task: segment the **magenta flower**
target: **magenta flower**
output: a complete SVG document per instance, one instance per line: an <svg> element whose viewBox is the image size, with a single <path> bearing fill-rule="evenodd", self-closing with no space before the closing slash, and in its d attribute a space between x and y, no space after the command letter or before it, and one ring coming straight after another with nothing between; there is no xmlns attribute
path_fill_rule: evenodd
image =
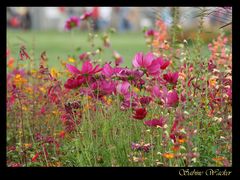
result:
<svg viewBox="0 0 240 180"><path fill-rule="evenodd" d="M172 107L176 105L179 101L179 98L177 93L176 90L171 91L173 92L168 92L167 96L167 100L166 103L168 107Z"/></svg>
<svg viewBox="0 0 240 180"><path fill-rule="evenodd" d="M148 105L152 100L152 98L148 96L145 96L141 97L139 101L140 101L141 105L144 106Z"/></svg>
<svg viewBox="0 0 240 180"><path fill-rule="evenodd" d="M82 85L82 84L86 82L84 78L85 77L79 76L76 78L73 77L68 79L64 85L65 88L69 89L73 89L77 88Z"/></svg>
<svg viewBox="0 0 240 180"><path fill-rule="evenodd" d="M66 22L65 25L65 29L68 30L72 30L74 28L78 27L80 23L80 19L78 17L74 16L70 17Z"/></svg>
<svg viewBox="0 0 240 180"><path fill-rule="evenodd" d="M144 122L145 125L152 127L157 127L158 126L163 127L166 121L162 116L160 119L155 119L149 120Z"/></svg>
<svg viewBox="0 0 240 180"><path fill-rule="evenodd" d="M99 72L103 69L102 68L101 69L99 65L98 65L93 68L93 66L89 60L85 62L84 61L81 72L82 75L87 76L95 74L98 72Z"/></svg>
<svg viewBox="0 0 240 180"><path fill-rule="evenodd" d="M172 73L169 72L169 73L163 75L163 78L168 82L174 84L176 84L178 80L178 75L179 77L178 72Z"/></svg>
<svg viewBox="0 0 240 180"><path fill-rule="evenodd" d="M113 75L114 71L114 69L109 65L111 64L106 63L108 64L105 64L102 70L102 75L106 76L104 77L109 77L109 78Z"/></svg>
<svg viewBox="0 0 240 180"><path fill-rule="evenodd" d="M92 16L92 12L86 12L79 18L82 20L88 20L88 18Z"/></svg>
<svg viewBox="0 0 240 180"><path fill-rule="evenodd" d="M129 94L129 91L130 83L126 81L125 81L122 83L118 84L116 88L118 93L119 93L125 96L125 95Z"/></svg>
<svg viewBox="0 0 240 180"><path fill-rule="evenodd" d="M155 30L151 29L150 29L145 32L145 36L154 36L155 34Z"/></svg>
<svg viewBox="0 0 240 180"><path fill-rule="evenodd" d="M79 74L82 72L74 66L70 64L66 64L66 66L71 73L74 74Z"/></svg>

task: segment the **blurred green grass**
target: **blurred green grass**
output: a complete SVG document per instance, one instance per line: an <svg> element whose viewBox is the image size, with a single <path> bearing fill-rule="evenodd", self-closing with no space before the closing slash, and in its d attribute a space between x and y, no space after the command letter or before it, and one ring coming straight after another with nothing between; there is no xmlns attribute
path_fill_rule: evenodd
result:
<svg viewBox="0 0 240 180"><path fill-rule="evenodd" d="M69 56L75 55L76 59L78 60L79 53L80 54L91 49L88 40L88 36L87 32L76 31L72 33L72 32L43 31L25 31L7 30L7 46L10 50L11 54L14 58L18 58L20 45L23 44L26 46L27 50L37 63L37 65L40 58L40 54L44 51L46 51L49 61L49 66L54 67L58 69L61 64L58 60L67 60ZM115 33L110 35L110 41L113 49L120 53L124 60L123 66L131 66L131 62L136 52L142 51L147 53L148 49L145 43L144 35L140 32L135 33L131 32L126 33ZM104 48L101 56L95 56L105 61L113 61L112 53L112 49ZM102 33L97 33L99 34L97 38L95 38L96 45L95 48L102 47L103 42L101 39ZM80 47L80 52L75 50Z"/></svg>

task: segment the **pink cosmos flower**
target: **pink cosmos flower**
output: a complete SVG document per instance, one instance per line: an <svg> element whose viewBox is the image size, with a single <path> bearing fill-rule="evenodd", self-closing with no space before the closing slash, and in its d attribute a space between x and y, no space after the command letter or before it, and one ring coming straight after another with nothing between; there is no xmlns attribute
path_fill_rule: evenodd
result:
<svg viewBox="0 0 240 180"><path fill-rule="evenodd" d="M140 52L136 54L133 60L133 62L132 62L134 67L141 68L145 69L148 74L154 76L159 74L160 70L160 63L159 58L155 58L155 56L150 52L145 55L142 53Z"/></svg>
<svg viewBox="0 0 240 180"><path fill-rule="evenodd" d="M102 74L106 77L110 77L109 78L113 75L114 71L114 70L110 65L108 62L107 64L105 64L102 70Z"/></svg>
<svg viewBox="0 0 240 180"><path fill-rule="evenodd" d="M117 92L116 91L116 85L114 81L108 81L105 80L101 81L100 90L101 88L101 92L102 90L105 94L109 94Z"/></svg>
<svg viewBox="0 0 240 180"><path fill-rule="evenodd" d="M86 20L90 17L91 17L93 13L91 12L86 12L79 18L82 20Z"/></svg>
<svg viewBox="0 0 240 180"><path fill-rule="evenodd" d="M87 94L91 96L100 98L105 95L109 95L116 92L116 86L114 81L107 81L103 79L104 80L100 80L93 82L90 86L90 88L86 89L85 90L84 94Z"/></svg>
<svg viewBox="0 0 240 180"><path fill-rule="evenodd" d="M98 72L99 72L103 69L102 68L101 69L99 65L98 65L93 68L93 66L91 62L90 61L86 61L86 63L85 61L82 67L81 74L85 76L87 76L95 74Z"/></svg>
<svg viewBox="0 0 240 180"><path fill-rule="evenodd" d="M155 85L152 89L152 95L157 98L161 99L162 98L165 102L166 100L164 99L166 99L168 92L167 88L164 86L163 86L161 91L159 87L159 86Z"/></svg>
<svg viewBox="0 0 240 180"><path fill-rule="evenodd" d="M125 95L129 94L129 91L130 83L126 81L125 81L122 83L118 84L116 88L118 93L119 93L125 96Z"/></svg>
<svg viewBox="0 0 240 180"><path fill-rule="evenodd" d="M70 64L66 64L66 66L71 73L74 74L79 74L82 72L74 66Z"/></svg>
<svg viewBox="0 0 240 180"><path fill-rule="evenodd" d="M161 91L159 87L155 85L152 89L152 92L151 92L153 96L160 99L164 102L167 107L171 107L176 105L179 101L179 98L177 93L176 90L170 91L169 92L165 86L162 87L162 89Z"/></svg>
<svg viewBox="0 0 240 180"><path fill-rule="evenodd" d="M155 119L149 120L144 122L145 125L152 127L157 127L158 126L163 127L166 121L165 120L162 116L160 119Z"/></svg>
<svg viewBox="0 0 240 180"><path fill-rule="evenodd" d="M136 54L134 58L132 64L133 62L133 66L139 68L137 67L147 68L149 67L154 59L154 55L150 52L145 55L141 52L140 52Z"/></svg>
<svg viewBox="0 0 240 180"><path fill-rule="evenodd" d="M74 66L69 64L66 64L66 66L71 73L77 75L75 74L80 74L84 76L89 76L97 73L98 72L99 72L103 69L99 67L101 66L97 65L97 66L93 68L93 65L92 64L89 60L85 62L84 61L81 71Z"/></svg>
<svg viewBox="0 0 240 180"><path fill-rule="evenodd" d="M80 21L79 17L73 16L71 17L66 21L65 25L65 29L68 30L72 30L74 28L78 27L80 23Z"/></svg>
<svg viewBox="0 0 240 180"><path fill-rule="evenodd" d="M178 75L179 77L178 72L173 73L169 72L169 73L163 75L163 78L168 82L174 84L176 84L178 80Z"/></svg>
<svg viewBox="0 0 240 180"><path fill-rule="evenodd" d="M176 105L179 101L179 98L177 93L176 90L171 91L173 92L168 92L167 96L167 100L166 103L168 107L172 107Z"/></svg>

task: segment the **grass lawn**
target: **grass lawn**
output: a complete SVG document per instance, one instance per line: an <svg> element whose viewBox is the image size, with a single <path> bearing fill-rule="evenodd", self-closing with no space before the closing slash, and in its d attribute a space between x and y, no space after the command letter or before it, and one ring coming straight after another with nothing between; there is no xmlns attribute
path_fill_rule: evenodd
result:
<svg viewBox="0 0 240 180"><path fill-rule="evenodd" d="M88 39L87 32L76 31L72 33L71 32L41 31L42 32L34 31L19 31L7 30L7 47L11 50L11 54L13 57L18 58L19 48L20 45L23 44L27 47L27 50L30 54L33 53L35 54L30 57L34 57L35 60L39 60L40 54L44 51L46 51L49 61L49 65L58 68L60 64L58 56L62 60L67 60L67 57L70 56L75 55L76 57L83 52L90 50L90 44L88 43ZM128 66L131 65L132 58L134 57L135 53L141 51L146 52L149 50L145 44L144 35L140 32L136 33L116 33L110 36L110 39L113 49L118 51L122 55L124 59L124 66ZM112 55L112 50L106 48L101 56L102 57L97 56L95 57L108 61L113 60ZM102 41L101 39L102 33L99 33L99 36L95 39L96 45L96 49L102 45ZM77 48L81 47L80 51L76 51L76 47Z"/></svg>

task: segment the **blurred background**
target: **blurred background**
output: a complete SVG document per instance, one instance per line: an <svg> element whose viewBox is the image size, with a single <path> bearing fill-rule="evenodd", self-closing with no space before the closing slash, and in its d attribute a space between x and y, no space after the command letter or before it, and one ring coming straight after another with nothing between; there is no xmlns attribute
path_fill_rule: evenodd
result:
<svg viewBox="0 0 240 180"><path fill-rule="evenodd" d="M11 51L13 56L19 52L19 44L25 44L32 52L33 56L38 57L41 52L46 51L51 59L67 58L84 52L89 49L87 33L87 23L80 22L80 27L74 31L74 38L71 32L67 32L64 28L66 20L73 16L80 16L86 12L92 12L93 26L94 31L101 36L110 28L114 28L117 33L110 37L113 48L120 52L125 59L131 59L135 53L140 51L147 52L149 47L146 47L143 30L145 28L154 28L157 17L161 19L170 31L173 20L177 21L179 32L177 38L180 42L185 39L190 41L196 39L196 35L199 25L199 14L204 13L204 33L202 36L206 43L211 42L219 32L224 32L229 38L231 42L231 25L228 23L232 21L232 12L231 8L211 7L181 7L177 8L171 7L7 7L7 46ZM107 53L99 58L105 58L110 59L113 54ZM102 42L95 39L96 47L101 45ZM176 9L178 15L174 20L174 16ZM75 52L76 47L81 51Z"/></svg>
<svg viewBox="0 0 240 180"><path fill-rule="evenodd" d="M64 31L64 23L69 17L74 16L78 16L82 15L85 11L93 12L93 17L95 25L94 27L96 31L104 30L110 27L116 28L119 32L128 31L138 31L145 27L150 27L154 25L156 14L161 17L164 22L169 26L171 26L172 20L172 16L174 9L173 7L7 7L7 27L17 29L15 28L29 30L29 29L38 30L53 30ZM189 29L196 28L197 26L196 16L199 14L200 8L192 7L178 7L179 13L179 22L183 28L187 30ZM206 28L213 28L223 23L227 23L231 18L230 14L222 11L218 11L211 13L205 20L205 24ZM215 10L217 7L206 8ZM82 27L83 29L87 27Z"/></svg>

